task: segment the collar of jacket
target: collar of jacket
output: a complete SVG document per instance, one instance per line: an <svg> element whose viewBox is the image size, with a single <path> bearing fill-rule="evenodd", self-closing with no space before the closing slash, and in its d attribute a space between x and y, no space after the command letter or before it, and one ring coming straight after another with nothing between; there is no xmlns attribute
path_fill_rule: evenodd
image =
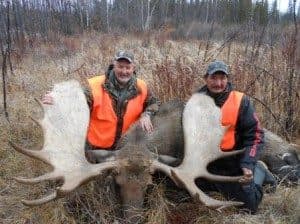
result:
<svg viewBox="0 0 300 224"><path fill-rule="evenodd" d="M225 102L227 99L229 95L229 94L233 89L233 87L231 83L229 81L224 91L220 93L213 93L208 90L207 85L204 86L200 88L197 92L205 93L206 94L210 96L214 99L215 103L218 107L222 107Z"/></svg>
<svg viewBox="0 0 300 224"><path fill-rule="evenodd" d="M139 91L137 87L137 80L134 74L125 87L121 88L118 82L115 77L114 71L111 69L106 72L106 77L105 81L103 85L104 89L114 98L117 99L120 97L120 93L125 94L126 96L121 98L131 99L139 93Z"/></svg>

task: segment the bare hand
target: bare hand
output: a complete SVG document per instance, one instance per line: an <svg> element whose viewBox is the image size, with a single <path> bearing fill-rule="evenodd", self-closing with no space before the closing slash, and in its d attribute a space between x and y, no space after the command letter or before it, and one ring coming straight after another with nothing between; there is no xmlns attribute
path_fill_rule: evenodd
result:
<svg viewBox="0 0 300 224"><path fill-rule="evenodd" d="M51 96L51 92L48 91L42 99L42 103L44 104L53 105L54 104L54 100L52 94Z"/></svg>
<svg viewBox="0 0 300 224"><path fill-rule="evenodd" d="M252 181L253 177L253 173L252 170L251 170L247 168L242 168L243 173L243 177L239 180L240 183L245 184L246 184Z"/></svg>
<svg viewBox="0 0 300 224"><path fill-rule="evenodd" d="M153 127L150 117L151 116L147 114L143 114L140 119L139 121L140 125L144 131L149 132L147 133L151 133L153 131Z"/></svg>

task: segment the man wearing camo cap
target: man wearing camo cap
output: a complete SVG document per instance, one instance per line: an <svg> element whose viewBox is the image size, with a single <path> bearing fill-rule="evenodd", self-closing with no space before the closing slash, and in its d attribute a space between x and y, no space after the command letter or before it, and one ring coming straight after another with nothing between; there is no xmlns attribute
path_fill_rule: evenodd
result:
<svg viewBox="0 0 300 224"><path fill-rule="evenodd" d="M90 110L90 121L87 135L86 150L86 154L90 162L99 162L107 156L111 156L120 138L128 129L132 124L138 121L143 130L149 132L153 132L153 127L151 121L151 116L155 114L158 110L159 102L152 94L144 81L136 77L134 56L130 51L120 50L115 55L112 63L104 75L96 76L88 79L89 87L85 89L85 93ZM53 104L53 98L47 93L41 101L46 104Z"/></svg>
<svg viewBox="0 0 300 224"><path fill-rule="evenodd" d="M214 100L217 106L221 108L222 119L221 120L222 125L228 127L220 144L220 150L224 151L241 150L246 150L239 156L232 156L215 162L210 166L211 172L221 175L237 176L242 175L239 183L208 183L204 181L198 181L197 184L202 188L212 190L216 190L220 192L229 199L234 199L238 201L244 202L243 208L247 209L252 213L256 212L263 195L262 187L263 183L269 183L276 186L276 181L272 174L268 170L261 161L257 161L257 157L259 153L263 148L264 140L264 134L261 128L253 107L248 97L244 94L235 90L229 81L230 74L228 65L222 61L217 60L210 63L204 76L205 85L197 91L211 96Z"/></svg>

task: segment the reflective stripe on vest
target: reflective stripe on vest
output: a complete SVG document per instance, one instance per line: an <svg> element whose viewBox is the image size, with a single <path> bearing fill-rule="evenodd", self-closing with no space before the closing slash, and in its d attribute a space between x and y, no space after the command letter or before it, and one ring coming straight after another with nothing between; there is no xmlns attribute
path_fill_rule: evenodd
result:
<svg viewBox="0 0 300 224"><path fill-rule="evenodd" d="M115 141L115 137L117 129L117 125L118 119L112 105L112 100L108 92L104 90L102 86L105 80L105 76L96 76L88 80L92 91L93 99L93 106L91 114L87 137L90 144L97 147L105 149L111 147ZM147 87L144 81L137 79L137 86L140 93L135 97L129 100L127 106L123 119L122 133L126 132L130 125L137 121L143 111L143 107L145 100L147 96Z"/></svg>
<svg viewBox="0 0 300 224"><path fill-rule="evenodd" d="M225 133L221 142L221 146L220 147L222 151L228 151L232 150L235 145L235 133L237 120L239 112L239 110L242 98L244 94L240 92L236 91L231 91L231 92L228 97L221 109L222 115L222 125L228 128Z"/></svg>

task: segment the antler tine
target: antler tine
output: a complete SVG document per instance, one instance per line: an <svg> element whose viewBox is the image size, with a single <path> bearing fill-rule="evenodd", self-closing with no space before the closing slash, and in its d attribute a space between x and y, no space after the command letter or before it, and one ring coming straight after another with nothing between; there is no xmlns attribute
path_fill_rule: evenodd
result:
<svg viewBox="0 0 300 224"><path fill-rule="evenodd" d="M57 193L56 191L47 196L43 197L39 199L33 200L21 200L21 201L24 205L31 206L35 206L39 205L44 204L53 200L57 198Z"/></svg>
<svg viewBox="0 0 300 224"><path fill-rule="evenodd" d="M56 172L50 172L52 173L47 173L43 175L37 177L31 178L15 177L13 178L17 181L21 183L28 184L32 184L41 182L45 180L54 180L62 178L63 177Z"/></svg>
<svg viewBox="0 0 300 224"><path fill-rule="evenodd" d="M219 151L222 152L219 154L223 157L231 156L244 153L245 151L245 149L241 149L243 150L228 151L230 152Z"/></svg>
<svg viewBox="0 0 300 224"><path fill-rule="evenodd" d="M211 152L211 154L207 153L206 158L205 158L208 165L211 161L212 162L220 158L223 158L232 156L244 153L245 151L245 149L240 150L228 151L222 151L218 148L216 149L212 149L211 151L215 150L214 151L213 155ZM209 150L208 152L210 152Z"/></svg>
<svg viewBox="0 0 300 224"><path fill-rule="evenodd" d="M223 201L215 199L212 198L208 196L203 192L194 184L194 190L198 193L195 193L195 195L194 199L198 199L202 202L207 206L213 208L215 208L219 210L223 209L227 207L236 206L240 206L244 204L243 202L235 201Z"/></svg>
<svg viewBox="0 0 300 224"><path fill-rule="evenodd" d="M172 170L171 171L172 179L174 180L175 179L177 184L178 183L186 189L194 199L199 200L208 207L217 208L223 207L243 205L243 203L242 202L232 201L223 201L214 199L205 194L204 192L199 189L195 183L194 178L190 176L183 172L178 171L176 172Z"/></svg>
<svg viewBox="0 0 300 224"><path fill-rule="evenodd" d="M164 173L173 180L178 187L184 188L186 185L176 174L174 175L175 172L174 172L173 168L175 169L177 168L175 168L160 162L158 160L154 160L150 166L150 171L152 174L156 171L160 171Z"/></svg>
<svg viewBox="0 0 300 224"><path fill-rule="evenodd" d="M17 145L10 141L9 140L9 144L17 151L21 153L30 157L33 157L42 161L50 165L51 165L50 161L47 159L47 155L44 151L40 150L32 150L24 149L20 146Z"/></svg>
<svg viewBox="0 0 300 224"><path fill-rule="evenodd" d="M70 178L67 176L65 177L65 181L63 185L61 187L57 188L57 191L58 195L62 196L72 191L79 186L93 178L99 175L108 170L117 169L119 162L120 161L107 161L109 162L105 162L98 164L93 164L86 167L79 171Z"/></svg>
<svg viewBox="0 0 300 224"><path fill-rule="evenodd" d="M206 173L200 176L208 180L220 182L236 182L242 178L242 176L225 176L212 174L207 172L208 173Z"/></svg>

